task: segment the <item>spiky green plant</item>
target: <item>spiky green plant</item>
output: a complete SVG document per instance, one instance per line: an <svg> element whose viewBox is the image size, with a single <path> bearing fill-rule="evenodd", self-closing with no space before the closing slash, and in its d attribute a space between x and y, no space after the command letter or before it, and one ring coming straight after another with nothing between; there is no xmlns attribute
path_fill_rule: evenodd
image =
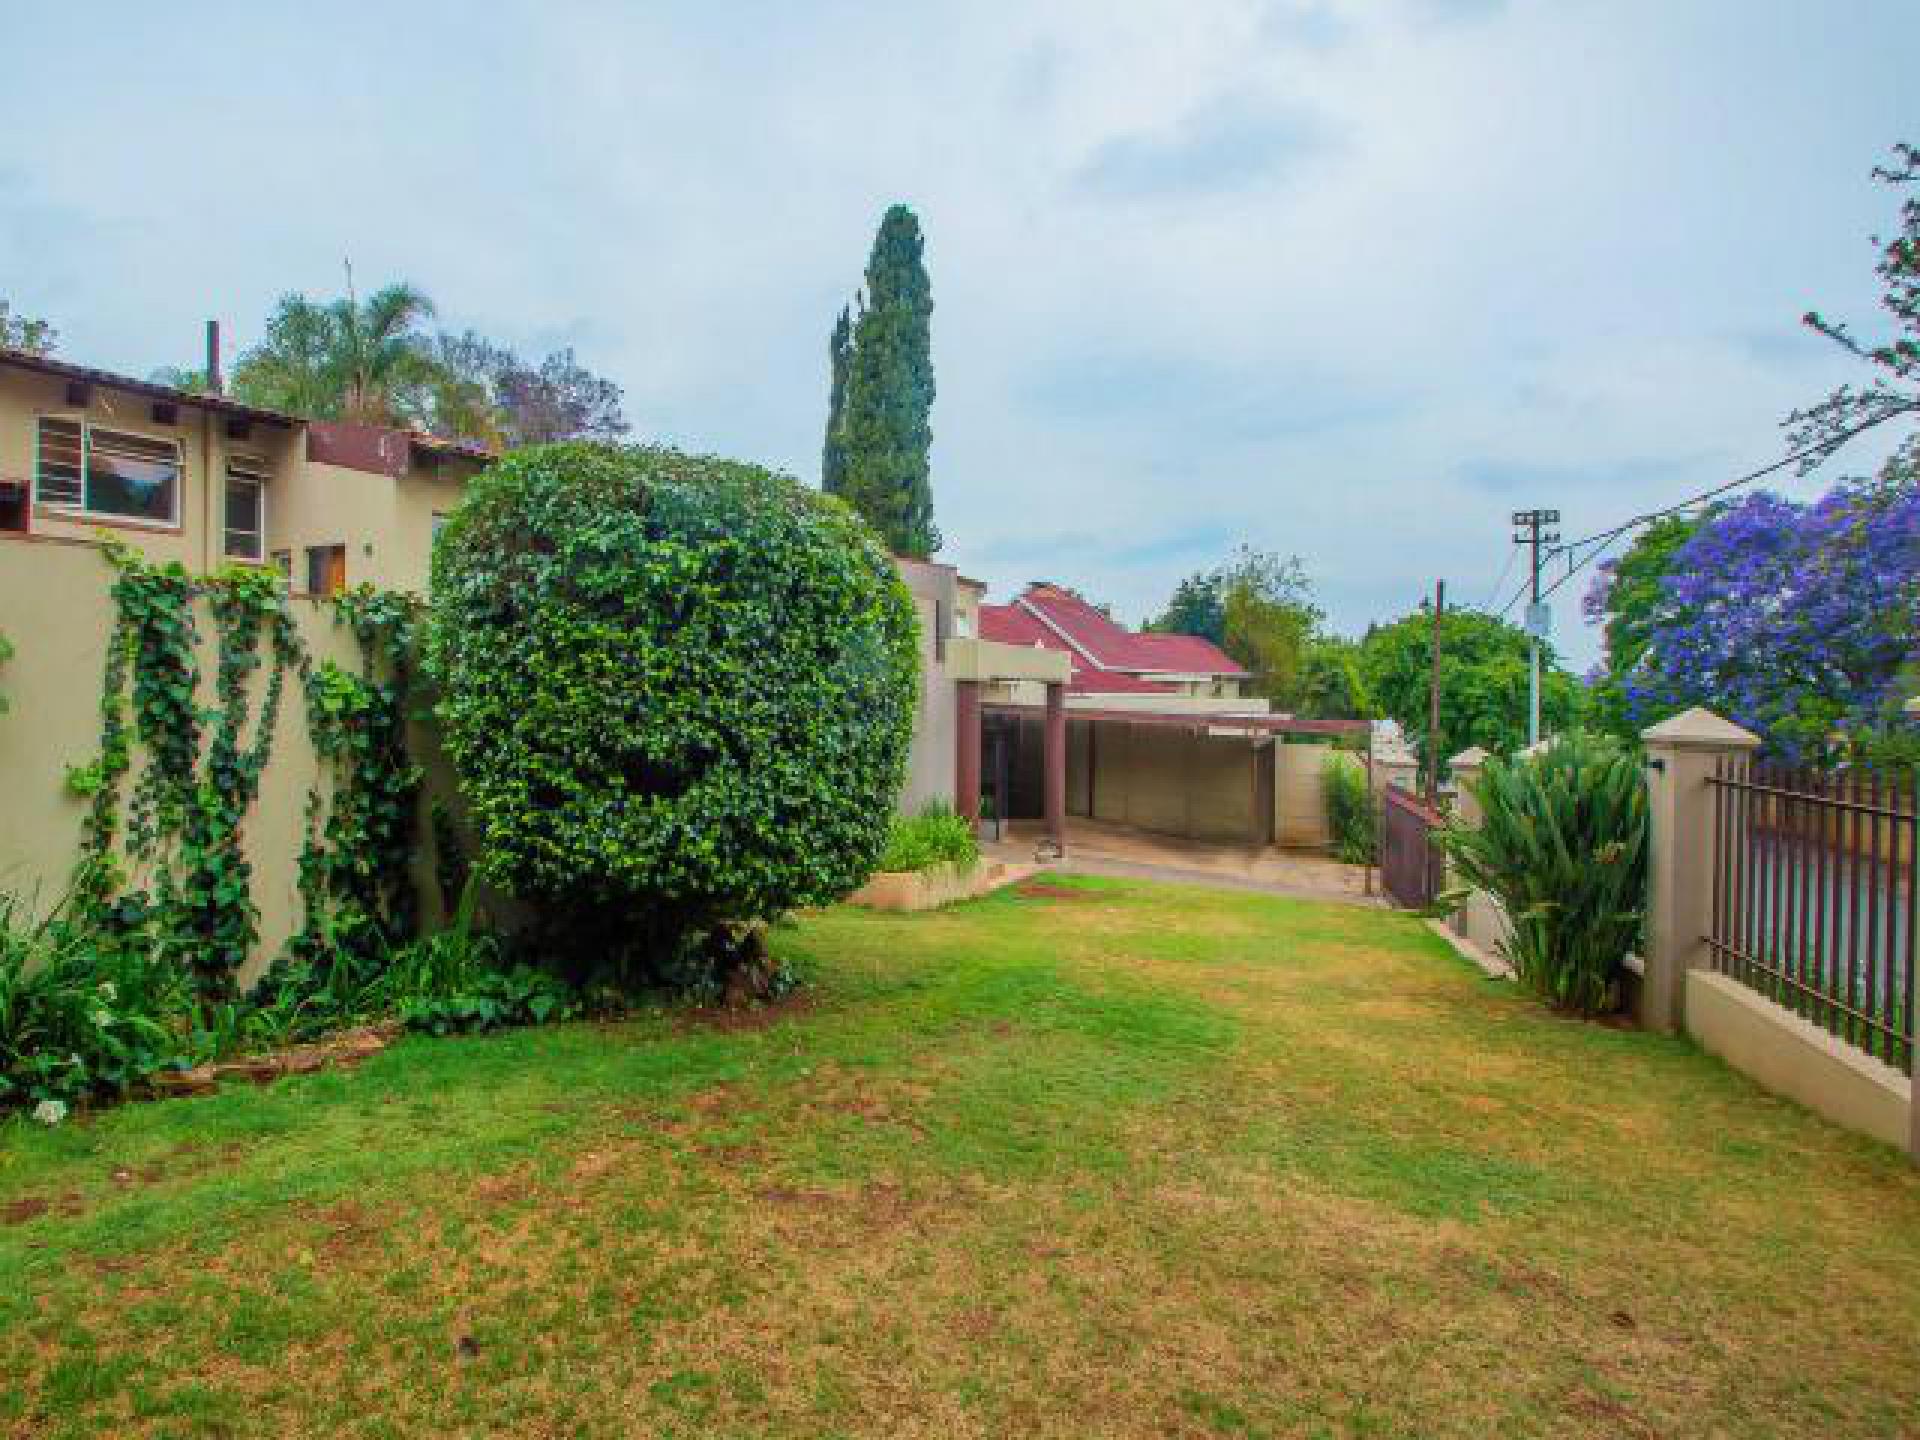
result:
<svg viewBox="0 0 1920 1440"><path fill-rule="evenodd" d="M1496 897L1512 922L1512 934L1502 947L1520 981L1554 1005L1589 1015L1617 1007L1624 958L1638 939L1646 902L1648 821L1645 783L1637 759L1614 741L1574 731L1534 756L1489 760L1474 792L1482 812L1481 824L1471 828L1455 820L1439 837L1461 880ZM1457 904L1465 892L1459 889L1448 896Z"/></svg>

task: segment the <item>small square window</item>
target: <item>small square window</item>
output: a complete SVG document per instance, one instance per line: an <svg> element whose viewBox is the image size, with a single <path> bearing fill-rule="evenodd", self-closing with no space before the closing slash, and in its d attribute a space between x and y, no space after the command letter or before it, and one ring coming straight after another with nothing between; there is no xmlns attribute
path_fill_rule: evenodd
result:
<svg viewBox="0 0 1920 1440"><path fill-rule="evenodd" d="M344 545L308 547L306 552L307 568L307 593L316 596L332 596L342 593L346 587L346 551Z"/></svg>

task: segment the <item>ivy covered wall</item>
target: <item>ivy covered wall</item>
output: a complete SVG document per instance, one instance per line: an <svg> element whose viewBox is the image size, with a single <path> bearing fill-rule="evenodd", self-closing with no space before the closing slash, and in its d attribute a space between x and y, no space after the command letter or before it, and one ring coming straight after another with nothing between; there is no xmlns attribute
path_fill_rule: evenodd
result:
<svg viewBox="0 0 1920 1440"><path fill-rule="evenodd" d="M411 648L406 616L382 599L355 607L275 595L271 586L184 585L138 565L117 568L96 544L9 543L0 570L0 629L15 647L5 671L11 710L0 727L0 884L38 913L94 895L101 904L135 896L172 905L201 958L208 986L249 985L288 944L315 923L354 923L369 908L390 924L436 923L441 909L433 842L455 807L451 779L427 726L408 724L402 737L381 726L382 703L422 707L395 694L391 655ZM389 856L376 875L348 873L339 856L370 851ZM109 857L104 866L83 866L89 853Z"/></svg>

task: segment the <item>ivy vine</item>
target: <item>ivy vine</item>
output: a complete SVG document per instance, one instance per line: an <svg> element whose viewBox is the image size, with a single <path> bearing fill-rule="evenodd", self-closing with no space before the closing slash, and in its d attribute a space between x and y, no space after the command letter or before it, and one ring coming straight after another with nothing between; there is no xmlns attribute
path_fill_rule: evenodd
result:
<svg viewBox="0 0 1920 1440"><path fill-rule="evenodd" d="M289 671L303 680L311 739L330 783L309 793L309 832L298 864L305 919L287 949L296 960L327 944L379 950L412 934L416 908L409 874L420 773L405 748L415 623L413 601L365 587L338 598L335 617L353 631L363 654L362 674L310 659L293 619L279 575L241 566L196 581L177 563L154 563L126 546L112 545L116 625L107 645L100 710L100 749L95 761L69 771L69 788L90 799L75 897L95 921L121 932L139 925L190 971L201 1003L216 1006L234 998L238 974L259 939L243 825L267 771ZM193 606L204 596L218 638L213 707L199 705L200 635ZM250 716L249 698L263 665L268 667L257 715Z"/></svg>
<svg viewBox="0 0 1920 1440"><path fill-rule="evenodd" d="M375 964L390 946L412 936L417 926L417 904L409 868L413 854L421 773L408 754L406 732L412 688L417 605L408 597L363 586L338 596L335 616L352 631L361 648L362 668L358 675L328 660L307 673L308 730L329 782L326 795L317 787L308 796L308 838L299 864L304 924L288 947L292 962L312 962L329 948L363 964Z"/></svg>

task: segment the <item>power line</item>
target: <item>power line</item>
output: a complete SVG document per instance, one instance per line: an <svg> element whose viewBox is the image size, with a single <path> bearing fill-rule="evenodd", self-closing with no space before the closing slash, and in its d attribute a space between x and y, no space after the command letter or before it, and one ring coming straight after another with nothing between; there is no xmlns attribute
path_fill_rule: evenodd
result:
<svg viewBox="0 0 1920 1440"><path fill-rule="evenodd" d="M1604 554L1618 538L1634 528L1705 505L1728 492L1761 479L1816 455L1829 455L1861 433L1879 423L1877 418L1851 427L1832 438L1790 453L1771 463L1667 506L1632 517L1611 528L1558 545L1549 553L1549 559L1565 554L1570 556L1587 545L1595 546L1592 552L1576 562L1570 559L1568 572L1540 592L1539 599L1545 600ZM1497 613L1503 619L1526 591L1524 584Z"/></svg>
<svg viewBox="0 0 1920 1440"><path fill-rule="evenodd" d="M1518 548L1510 546L1506 564L1491 590L1488 599L1483 608L1490 610L1504 587L1518 556Z"/></svg>
<svg viewBox="0 0 1920 1440"><path fill-rule="evenodd" d="M1788 454L1776 461L1668 506L1633 517L1610 529L1569 542L1560 548L1570 550L1597 540L1606 540L1635 527L1710 501L1732 490L1756 481L1814 456L1830 454L1880 421L1876 419L1855 425L1832 438Z"/></svg>

